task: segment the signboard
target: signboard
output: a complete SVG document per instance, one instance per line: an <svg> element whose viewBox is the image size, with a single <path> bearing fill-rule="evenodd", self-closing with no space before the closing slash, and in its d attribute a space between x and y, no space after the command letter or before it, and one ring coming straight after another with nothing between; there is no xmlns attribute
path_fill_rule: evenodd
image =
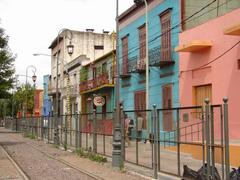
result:
<svg viewBox="0 0 240 180"><path fill-rule="evenodd" d="M105 104L105 100L104 97L100 96L95 96L93 101L94 103L94 105L99 106L103 106Z"/></svg>

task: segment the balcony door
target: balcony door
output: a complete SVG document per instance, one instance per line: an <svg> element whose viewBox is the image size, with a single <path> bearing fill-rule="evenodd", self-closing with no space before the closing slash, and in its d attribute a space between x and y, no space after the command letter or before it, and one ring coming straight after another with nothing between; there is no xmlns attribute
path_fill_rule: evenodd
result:
<svg viewBox="0 0 240 180"><path fill-rule="evenodd" d="M163 109L168 109L172 108L172 85L166 85L162 87L162 105ZM162 111L163 120L162 124L163 122L163 130L168 132L173 130L173 111L171 110L166 110Z"/></svg>
<svg viewBox="0 0 240 180"><path fill-rule="evenodd" d="M161 27L162 32L161 41L161 61L171 61L171 30L170 32L171 24L171 12L169 11L167 11L160 15Z"/></svg>

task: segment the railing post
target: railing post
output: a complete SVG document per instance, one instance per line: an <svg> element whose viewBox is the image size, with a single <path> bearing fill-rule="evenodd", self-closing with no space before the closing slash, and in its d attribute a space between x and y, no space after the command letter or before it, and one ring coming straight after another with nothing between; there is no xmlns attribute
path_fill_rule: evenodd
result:
<svg viewBox="0 0 240 180"><path fill-rule="evenodd" d="M205 127L206 131L206 143L207 159L207 180L210 180L210 165L211 167L210 158L210 135L209 120L209 100L207 97L205 100L206 106L205 104L206 118L206 129Z"/></svg>
<svg viewBox="0 0 240 180"><path fill-rule="evenodd" d="M224 132L225 148L225 168L226 180L227 180L231 179L229 177L230 168L229 151L229 133L228 116L228 98L226 97L223 98L224 106L223 104L224 112Z"/></svg>
<svg viewBox="0 0 240 180"><path fill-rule="evenodd" d="M67 136L68 122L68 116L66 112L65 115L65 120L64 133L64 149L67 150L67 146L68 140L67 139L68 137Z"/></svg>
<svg viewBox="0 0 240 180"><path fill-rule="evenodd" d="M93 152L96 153L97 153L97 120L96 117L97 119L96 114L96 109L93 109Z"/></svg>
<svg viewBox="0 0 240 180"><path fill-rule="evenodd" d="M43 132L44 120L44 116L41 116L40 122L41 136L42 141L44 138L44 133L46 132Z"/></svg>
<svg viewBox="0 0 240 180"><path fill-rule="evenodd" d="M154 134L154 138L153 136L154 140L153 159L153 177L154 179L158 179L158 167L157 163L158 159L157 154L158 141L157 137L158 135L157 128L158 130L157 125L157 113L156 106L154 103L153 108L153 124L154 130L153 128Z"/></svg>
<svg viewBox="0 0 240 180"><path fill-rule="evenodd" d="M79 114L79 146L82 147L82 116L80 111Z"/></svg>
<svg viewBox="0 0 240 180"><path fill-rule="evenodd" d="M78 113L76 110L75 115L75 148L76 150L79 146L79 140L78 139L79 135L77 134L79 134L78 121Z"/></svg>
<svg viewBox="0 0 240 180"><path fill-rule="evenodd" d="M125 134L125 119L123 110L123 106L121 103L120 110L120 115L121 129L122 138L121 139L121 151L122 149L121 153L122 161L125 161L125 137L126 139Z"/></svg>
<svg viewBox="0 0 240 180"><path fill-rule="evenodd" d="M178 174L180 177L180 120L179 109L177 109L177 158L178 170Z"/></svg>

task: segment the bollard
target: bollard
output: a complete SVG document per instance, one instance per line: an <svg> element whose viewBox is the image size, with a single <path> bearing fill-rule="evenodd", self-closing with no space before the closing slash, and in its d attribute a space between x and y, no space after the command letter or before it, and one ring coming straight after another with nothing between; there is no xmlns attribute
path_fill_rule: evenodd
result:
<svg viewBox="0 0 240 180"><path fill-rule="evenodd" d="M228 118L228 98L226 97L223 98L224 106L223 104L224 114L224 132L225 148L225 168L226 180L227 180L231 179L229 177L230 169L229 152L229 135Z"/></svg>

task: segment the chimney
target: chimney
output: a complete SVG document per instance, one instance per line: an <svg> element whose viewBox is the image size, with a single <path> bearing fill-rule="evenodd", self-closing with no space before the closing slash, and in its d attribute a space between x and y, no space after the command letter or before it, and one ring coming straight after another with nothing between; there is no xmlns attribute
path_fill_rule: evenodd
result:
<svg viewBox="0 0 240 180"><path fill-rule="evenodd" d="M103 29L102 33L103 31L103 34L108 34L110 32Z"/></svg>
<svg viewBox="0 0 240 180"><path fill-rule="evenodd" d="M94 29L86 29L86 32L94 32Z"/></svg>

